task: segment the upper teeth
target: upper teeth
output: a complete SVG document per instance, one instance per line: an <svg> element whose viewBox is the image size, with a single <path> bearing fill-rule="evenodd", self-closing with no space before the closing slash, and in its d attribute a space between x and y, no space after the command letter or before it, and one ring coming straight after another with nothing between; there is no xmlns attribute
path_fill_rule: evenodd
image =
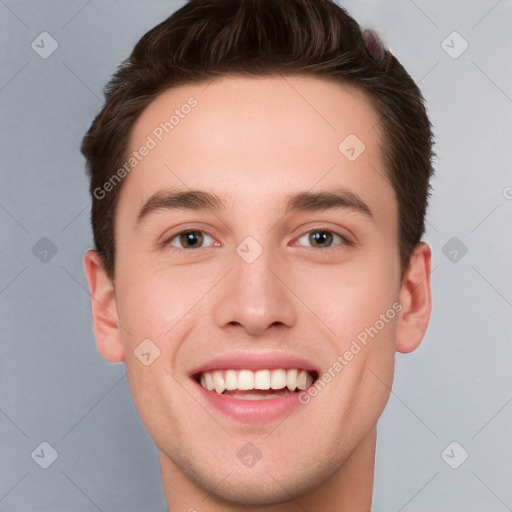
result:
<svg viewBox="0 0 512 512"><path fill-rule="evenodd" d="M272 369L274 370L263 369L254 371L245 369L241 370L228 369L203 372L200 376L200 382L201 386L209 390L215 390L219 395L226 390L266 390L271 389L278 390L288 388L291 392L297 389L303 390L310 386L313 382L313 376L305 370L293 369Z"/></svg>

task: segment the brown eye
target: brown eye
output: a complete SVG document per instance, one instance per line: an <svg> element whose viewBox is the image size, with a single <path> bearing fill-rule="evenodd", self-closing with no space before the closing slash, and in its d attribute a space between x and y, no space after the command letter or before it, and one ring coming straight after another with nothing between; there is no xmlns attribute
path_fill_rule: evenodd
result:
<svg viewBox="0 0 512 512"><path fill-rule="evenodd" d="M328 247L332 244L333 238L333 233L326 231L315 231L310 233L309 234L309 241L313 247Z"/></svg>
<svg viewBox="0 0 512 512"><path fill-rule="evenodd" d="M170 244L181 249L197 249L203 247L204 242L207 242L207 246L212 245L213 241L212 237L206 233L198 230L189 230L177 234L170 240Z"/></svg>
<svg viewBox="0 0 512 512"><path fill-rule="evenodd" d="M298 245L303 245L318 249L335 248L338 246L349 245L353 245L348 239L343 236L329 230L314 230L304 234L298 238Z"/></svg>

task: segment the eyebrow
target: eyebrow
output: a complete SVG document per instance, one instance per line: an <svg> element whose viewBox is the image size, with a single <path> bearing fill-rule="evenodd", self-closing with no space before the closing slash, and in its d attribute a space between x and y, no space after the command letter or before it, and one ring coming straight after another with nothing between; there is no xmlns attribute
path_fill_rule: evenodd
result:
<svg viewBox="0 0 512 512"><path fill-rule="evenodd" d="M316 211L339 208L352 210L362 213L373 220L373 213L367 204L355 193L345 189L337 189L332 191L302 192L287 196L287 200L285 208L285 215L294 212ZM218 195L202 190L169 190L158 192L151 197L145 202L138 215L138 221L159 210L166 210L181 209L218 211L226 208L226 202Z"/></svg>
<svg viewBox="0 0 512 512"><path fill-rule="evenodd" d="M302 192L289 196L285 211L286 213L308 211L314 211L340 208L354 210L363 214L373 219L373 214L369 206L355 193L345 189L337 189L332 191L308 192Z"/></svg>
<svg viewBox="0 0 512 512"><path fill-rule="evenodd" d="M138 215L138 222L151 213L161 210L183 209L198 210L208 209L214 211L225 209L226 205L222 198L212 193L200 190L190 190L186 191L180 190L171 190L158 192L149 198L142 207Z"/></svg>

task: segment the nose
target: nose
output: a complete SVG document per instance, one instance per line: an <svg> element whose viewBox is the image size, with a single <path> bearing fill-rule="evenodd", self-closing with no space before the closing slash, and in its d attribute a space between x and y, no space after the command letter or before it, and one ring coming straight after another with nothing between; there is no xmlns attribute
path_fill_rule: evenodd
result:
<svg viewBox="0 0 512 512"><path fill-rule="evenodd" d="M292 327L297 320L296 300L294 302L293 283L287 283L289 277L276 259L271 257L270 251L264 250L262 254L250 264L236 254L234 258L234 268L226 277L221 293L217 294L213 320L222 328L237 326L245 330L247 334L254 336L260 336L268 332L270 328Z"/></svg>

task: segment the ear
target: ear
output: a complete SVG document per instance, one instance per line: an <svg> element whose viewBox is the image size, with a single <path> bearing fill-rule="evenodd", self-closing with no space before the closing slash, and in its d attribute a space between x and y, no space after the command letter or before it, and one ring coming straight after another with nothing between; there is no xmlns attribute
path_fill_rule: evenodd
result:
<svg viewBox="0 0 512 512"><path fill-rule="evenodd" d="M416 349L424 338L430 319L432 306L431 283L430 277L431 273L431 249L426 243L420 242L411 257L408 269L402 280L400 291L400 301L402 308L398 321L396 340L396 350L402 353L409 353Z"/></svg>
<svg viewBox="0 0 512 512"><path fill-rule="evenodd" d="M124 348L122 344L120 333L115 295L114 283L105 270L103 260L97 251L89 250L84 257L84 266L91 294L91 304L93 324L93 328L98 349L101 355L107 360L111 362L121 362L125 360Z"/></svg>

